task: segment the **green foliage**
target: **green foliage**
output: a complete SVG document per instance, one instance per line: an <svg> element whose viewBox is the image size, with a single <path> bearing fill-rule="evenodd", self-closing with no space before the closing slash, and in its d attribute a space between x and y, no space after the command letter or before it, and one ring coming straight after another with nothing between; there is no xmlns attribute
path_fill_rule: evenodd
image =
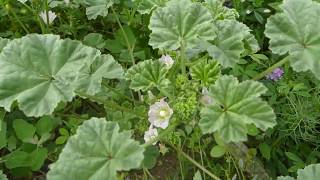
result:
<svg viewBox="0 0 320 180"><path fill-rule="evenodd" d="M137 142L131 139L131 131L125 131L119 132L119 127L117 123L112 122L108 122L104 119L92 118L84 122L77 131L76 135L70 137L65 147L61 153L57 162L51 165L50 170L47 176L48 180L55 179L99 179L103 178L112 179L117 179L116 176L117 171L124 171L136 168L139 168L144 158L143 151L144 153L144 148Z"/></svg>
<svg viewBox="0 0 320 180"><path fill-rule="evenodd" d="M235 77L229 76L223 76L216 81L215 85L211 86L209 92L215 103L206 107L201 110L201 118L199 125L203 133L219 132L223 140L227 142L238 142L247 140L246 134L248 133L247 124L253 124L264 131L276 125L275 115L271 107L259 97L268 90L260 83L253 81L246 81L239 83Z"/></svg>
<svg viewBox="0 0 320 180"><path fill-rule="evenodd" d="M298 0L285 0L281 6L282 12L276 14L268 19L265 32L266 36L270 38L270 48L274 53L282 55L288 53L290 56L290 63L292 67L295 71L301 72L306 71L311 71L319 80L320 74L320 68L319 55L318 50L320 46L320 36L317 30L320 26L319 20L320 4L314 1L310 0L306 0L302 1Z"/></svg>
<svg viewBox="0 0 320 180"><path fill-rule="evenodd" d="M17 1L3 0L0 4L0 152L0 179L176 179L219 179L266 179L275 179L281 174L280 179L318 179L319 145L320 89L318 77L319 63L319 0L120 0L47 0L21 0ZM152 117L149 112L161 98L174 110L166 129L156 128L151 122ZM264 77L276 68L281 68L284 72L283 77L276 82ZM156 144L146 142L150 127L158 132ZM173 66L164 64L164 59L158 60L161 55L172 56ZM165 112L158 111L160 116L165 116ZM47 23L47 14L51 20Z"/></svg>

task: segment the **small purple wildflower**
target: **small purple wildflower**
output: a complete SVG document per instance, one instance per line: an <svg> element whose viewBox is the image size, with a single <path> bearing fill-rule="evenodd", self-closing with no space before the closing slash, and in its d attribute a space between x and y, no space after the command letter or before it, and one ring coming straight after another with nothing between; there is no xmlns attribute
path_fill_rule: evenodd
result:
<svg viewBox="0 0 320 180"><path fill-rule="evenodd" d="M277 81L282 78L282 77L284 73L283 69L281 68L276 68L274 71L267 75L266 74L266 78L270 80Z"/></svg>

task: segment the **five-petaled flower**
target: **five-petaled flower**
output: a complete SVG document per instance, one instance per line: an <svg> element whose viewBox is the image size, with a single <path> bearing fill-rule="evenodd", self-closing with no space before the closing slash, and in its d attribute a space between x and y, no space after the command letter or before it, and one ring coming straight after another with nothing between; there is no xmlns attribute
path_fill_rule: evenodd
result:
<svg viewBox="0 0 320 180"><path fill-rule="evenodd" d="M169 106L167 102L166 102L163 97L159 102L154 103L156 104L151 105L148 114L148 119L151 124L156 127L158 127L164 129L168 127L169 123L169 121L173 113L173 111Z"/></svg>
<svg viewBox="0 0 320 180"><path fill-rule="evenodd" d="M168 69L170 69L174 63L174 62L171 56L169 55L162 55L162 57L158 60L162 63L165 64Z"/></svg>
<svg viewBox="0 0 320 180"><path fill-rule="evenodd" d="M153 128L153 124L152 126L151 124L148 130L149 131L145 131L144 138L144 139L146 143L154 139L158 136L158 132L156 128ZM152 143L154 144L152 145L154 145L158 142L156 141Z"/></svg>
<svg viewBox="0 0 320 180"><path fill-rule="evenodd" d="M270 73L271 74L266 75L266 78L274 81L277 81L282 78L282 77L284 73L283 69L281 68L277 68Z"/></svg>

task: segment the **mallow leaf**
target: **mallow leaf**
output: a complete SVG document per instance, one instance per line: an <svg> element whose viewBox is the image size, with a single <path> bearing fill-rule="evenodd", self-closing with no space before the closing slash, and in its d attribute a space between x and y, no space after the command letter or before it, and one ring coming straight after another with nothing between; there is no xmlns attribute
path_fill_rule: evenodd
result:
<svg viewBox="0 0 320 180"><path fill-rule="evenodd" d="M75 0L73 1L79 4L84 5L86 8L86 14L89 20L94 19L95 19L99 16L100 16L104 17L108 15L108 9L114 4L114 0Z"/></svg>
<svg viewBox="0 0 320 180"><path fill-rule="evenodd" d="M137 4L138 8L138 12L142 14L148 14L152 12L155 8L164 6L165 4L168 0L134 0L138 5Z"/></svg>
<svg viewBox="0 0 320 180"><path fill-rule="evenodd" d="M271 128L276 125L276 117L271 107L265 102L259 96L266 92L267 88L261 83L255 81L249 80L239 83L235 77L231 76L223 76L218 79L214 85L210 87L209 94L213 99L213 103L201 110L201 118L199 125L203 133L209 133L218 132L223 140L226 142L237 142L246 140L248 131L247 125L252 124L264 131L269 128Z"/></svg>
<svg viewBox="0 0 320 180"><path fill-rule="evenodd" d="M6 46L9 41L8 39L2 38L0 36L0 54L2 50L5 46Z"/></svg>
<svg viewBox="0 0 320 180"><path fill-rule="evenodd" d="M6 175L4 174L2 170L0 170L0 180L8 180Z"/></svg>
<svg viewBox="0 0 320 180"><path fill-rule="evenodd" d="M159 89L164 88L164 87L169 85L171 83L170 82L166 77L168 70L165 65L159 61L147 60L141 62L136 65L132 66L126 73L125 77L127 80L131 80L130 87L131 88L136 91L140 90L145 91L150 90L150 89L155 87Z"/></svg>
<svg viewBox="0 0 320 180"><path fill-rule="evenodd" d="M92 118L84 122L78 129L76 134L70 137L67 143L59 156L59 159L54 163L50 165L50 170L47 175L47 180L59 180L63 179L74 180L98 180L102 179L115 180L117 179L117 171L127 171L131 169L139 168L144 158L143 154L145 149L136 141L131 138L131 131L125 131L119 132L119 127L117 123L107 121L103 118Z"/></svg>
<svg viewBox="0 0 320 180"><path fill-rule="evenodd" d="M189 49L197 46L199 40L210 40L214 39L215 35L215 27L212 23L212 17L208 9L207 9L200 4L202 3L192 2L189 0L172 0L167 2L165 7L158 7L152 14L150 21L149 28L151 31L149 44L155 49L176 50L182 45L186 48Z"/></svg>
<svg viewBox="0 0 320 180"><path fill-rule="evenodd" d="M299 169L297 172L298 175L297 176L296 180L318 180L320 176L320 164L312 164L307 166L303 169ZM278 180L295 180L295 178L288 176L281 176L276 179Z"/></svg>
<svg viewBox="0 0 320 180"><path fill-rule="evenodd" d="M121 65L115 61L113 57L110 55L102 55L98 57L97 57L93 63L84 65L80 71L78 78L76 82L77 90L81 91L87 93L85 94L93 95L101 91L101 86L102 78L111 79L119 79L123 78L124 71L123 70Z"/></svg>
<svg viewBox="0 0 320 180"><path fill-rule="evenodd" d="M9 111L13 102L17 101L20 109L28 116L40 116L52 113L59 102L64 102L71 101L75 95L74 91L78 88L76 84L80 85L77 81L81 80L81 89L92 94L100 87L100 81L102 77L113 78L120 72L119 67L109 56L100 56L100 52L96 49L82 45L79 41L74 41L69 39L61 40L57 35L43 35L31 34L20 39L16 39L9 42L0 55L0 106ZM89 72L86 67L91 67ZM99 64L103 66L98 68Z"/></svg>
<svg viewBox="0 0 320 180"><path fill-rule="evenodd" d="M283 11L272 16L268 20L265 32L266 36L270 38L270 48L274 53L282 55L288 53L290 56L290 63L293 69L298 72L306 71L310 70L314 74L316 78L320 79L320 55L319 51L320 47L320 35L319 31L320 27L320 3L310 0L284 0L281 8Z"/></svg>
<svg viewBox="0 0 320 180"><path fill-rule="evenodd" d="M201 82L201 84L207 87L208 86L212 84L219 78L221 73L220 69L219 64L217 61L213 60L210 59L210 60L205 59L192 66L190 70L192 78Z"/></svg>
<svg viewBox="0 0 320 180"><path fill-rule="evenodd" d="M218 20L216 23L218 30L217 34L217 38L211 43L207 43L206 48L210 56L217 60L222 66L227 67L232 67L237 64L240 60L241 54L245 52L245 41L248 40L250 46L252 44L253 51L257 51L257 43L254 37L250 33L250 29L245 25L235 20L222 20L224 21Z"/></svg>
<svg viewBox="0 0 320 180"><path fill-rule="evenodd" d="M228 20L226 19L232 20L236 20L239 16L238 11L237 13L236 9L232 9L225 6L224 7L225 0L205 0L204 6L208 8L210 11L214 20Z"/></svg>

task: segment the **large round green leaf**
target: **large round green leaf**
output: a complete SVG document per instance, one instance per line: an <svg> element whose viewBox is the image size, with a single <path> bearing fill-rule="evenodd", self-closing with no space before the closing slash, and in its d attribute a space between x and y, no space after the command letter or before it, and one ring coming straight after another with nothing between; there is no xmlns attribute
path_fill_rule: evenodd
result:
<svg viewBox="0 0 320 180"><path fill-rule="evenodd" d="M102 55L98 57L97 57L95 61L90 65L91 64L85 64L80 71L79 75L76 82L77 90L79 90L86 93L86 94L93 95L101 91L101 86L102 78L113 79L119 79L123 78L124 71L123 70L121 65L115 61L113 57L110 55Z"/></svg>
<svg viewBox="0 0 320 180"><path fill-rule="evenodd" d="M299 169L297 172L298 176L297 176L296 180L318 180L320 176L320 164L312 164L307 166L303 169ZM277 180L295 180L295 178L288 176L281 176L277 177Z"/></svg>
<svg viewBox="0 0 320 180"><path fill-rule="evenodd" d="M64 102L71 101L75 95L74 90L84 91L93 94L100 88L100 84L102 77L110 78L121 77L122 70L110 56L100 56L100 52L96 49L82 45L79 41L74 41L69 39L61 40L57 35L40 35L32 34L19 39L10 41L0 54L0 106L9 111L13 102L17 101L20 109L28 116L40 116L52 113L59 102Z"/></svg>
<svg viewBox="0 0 320 180"><path fill-rule="evenodd" d="M90 120L86 121L78 128L77 132L74 136L70 137L66 145L60 155L58 161L51 165L47 176L48 180L61 180L65 179L70 180L102 180L100 179L116 180L117 171L125 171L136 168L139 168L144 158L143 154L145 149L137 142L130 138L132 133L129 131L125 131L119 132L119 127L117 123L113 122L108 122L104 119L92 118Z"/></svg>
<svg viewBox="0 0 320 180"><path fill-rule="evenodd" d="M186 48L196 47L200 39L205 40L210 40L214 39L215 35L215 28L212 23L212 17L208 9L204 7L199 3L192 2L189 0L172 0L167 3L165 7L160 7L153 11L150 21L149 28L152 32L150 35L150 39L149 43L154 49L156 48L170 50L176 50L182 45Z"/></svg>
<svg viewBox="0 0 320 180"><path fill-rule="evenodd" d="M6 39L0 37L0 53L5 46L6 46L9 41L10 40Z"/></svg>
<svg viewBox="0 0 320 180"><path fill-rule="evenodd" d="M309 165L303 169L299 169L297 173L298 174L297 179L298 180L318 180L320 176L320 164L311 164L313 165Z"/></svg>
<svg viewBox="0 0 320 180"><path fill-rule="evenodd" d="M52 113L54 109L60 101L71 101L74 95L73 91L72 82L76 77L77 73L85 62L90 62L98 56L99 52L95 49L84 46L79 41L73 41L68 39L60 41L59 36L51 35L38 35L32 34L19 39L13 40L4 48L0 55L0 105L9 111L12 103L17 100L20 108L27 116L39 116Z"/></svg>
<svg viewBox="0 0 320 180"><path fill-rule="evenodd" d="M320 27L320 4L314 1L310 0L284 0L284 1L281 7L283 12L277 14L269 18L266 25L266 29L265 33L270 39L270 48L274 53L279 54L284 54L289 53L290 57L290 63L294 70L299 72L302 71L307 71L309 70L314 73L317 78L320 79L320 35L319 31Z"/></svg>
<svg viewBox="0 0 320 180"><path fill-rule="evenodd" d="M263 130L273 127L276 123L275 119L276 117L271 107L259 97L259 96L267 91L267 88L261 83L250 80L239 83L235 77L229 76L223 76L216 81L215 85L211 86L209 93L212 97L214 103L206 107L201 110L201 118L199 125L203 133L207 133L218 132L225 142L237 142L246 140L248 131L247 127L249 124L253 124L257 127Z"/></svg>
<svg viewBox="0 0 320 180"><path fill-rule="evenodd" d="M227 67L232 67L240 61L241 55L245 50L245 41L248 40L248 45L251 41L253 47L249 47L254 51L257 51L257 43L253 35L250 34L250 29L246 25L234 20L221 20L216 22L217 28L218 28L217 37L212 43L208 43L207 50L210 56L217 60L222 66Z"/></svg>

